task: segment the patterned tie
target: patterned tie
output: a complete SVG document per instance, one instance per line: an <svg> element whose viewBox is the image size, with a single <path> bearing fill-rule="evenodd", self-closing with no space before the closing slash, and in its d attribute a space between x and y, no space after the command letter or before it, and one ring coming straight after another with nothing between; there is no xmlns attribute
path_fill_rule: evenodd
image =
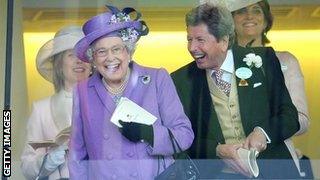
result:
<svg viewBox="0 0 320 180"><path fill-rule="evenodd" d="M223 72L224 71L220 69L215 71L214 71L212 75L215 80L215 82L219 89L223 92L229 97L230 92L231 88L231 84L230 83L225 81L222 78Z"/></svg>

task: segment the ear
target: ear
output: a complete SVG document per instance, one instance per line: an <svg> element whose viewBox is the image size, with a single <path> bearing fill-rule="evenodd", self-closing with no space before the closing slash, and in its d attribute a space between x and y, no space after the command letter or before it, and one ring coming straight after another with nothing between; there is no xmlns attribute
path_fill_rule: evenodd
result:
<svg viewBox="0 0 320 180"><path fill-rule="evenodd" d="M219 43L222 51L225 52L228 50L229 42L229 36L225 35L227 36L224 36L221 38Z"/></svg>
<svg viewBox="0 0 320 180"><path fill-rule="evenodd" d="M93 59L91 62L91 64L92 68L96 69L97 65L96 59Z"/></svg>
<svg viewBox="0 0 320 180"><path fill-rule="evenodd" d="M93 69L96 69L96 66L95 61L92 61L90 64Z"/></svg>
<svg viewBox="0 0 320 180"><path fill-rule="evenodd" d="M264 24L263 22L264 26L263 24L264 28L263 29L263 33L264 33L267 27L267 23L268 24L266 19L264 19Z"/></svg>

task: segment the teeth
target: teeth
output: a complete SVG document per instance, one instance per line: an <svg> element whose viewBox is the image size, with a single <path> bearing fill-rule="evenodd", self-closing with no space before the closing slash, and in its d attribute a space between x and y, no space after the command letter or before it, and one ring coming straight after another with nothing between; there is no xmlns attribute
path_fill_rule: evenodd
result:
<svg viewBox="0 0 320 180"><path fill-rule="evenodd" d="M76 72L84 72L86 70L84 68L80 67L78 68L74 68L73 71Z"/></svg>
<svg viewBox="0 0 320 180"><path fill-rule="evenodd" d="M118 69L120 64L110 64L106 66L107 71L110 72L116 72Z"/></svg>
<svg viewBox="0 0 320 180"><path fill-rule="evenodd" d="M201 58L202 58L206 55L202 54L201 54L194 55L194 58L198 59Z"/></svg>
<svg viewBox="0 0 320 180"><path fill-rule="evenodd" d="M254 26L256 24L254 23L245 23L244 26Z"/></svg>
<svg viewBox="0 0 320 180"><path fill-rule="evenodd" d="M112 69L118 67L119 64L114 64L112 65L107 65L108 70L109 69Z"/></svg>

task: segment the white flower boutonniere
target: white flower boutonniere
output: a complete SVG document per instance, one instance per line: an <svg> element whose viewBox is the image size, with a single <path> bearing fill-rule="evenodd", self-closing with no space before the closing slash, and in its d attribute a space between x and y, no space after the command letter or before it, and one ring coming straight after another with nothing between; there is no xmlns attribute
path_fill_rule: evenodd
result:
<svg viewBox="0 0 320 180"><path fill-rule="evenodd" d="M262 58L258 55L253 54L255 53L250 53L246 55L246 56L243 60L250 68L254 66L257 68L260 68L261 67L263 63L262 62Z"/></svg>

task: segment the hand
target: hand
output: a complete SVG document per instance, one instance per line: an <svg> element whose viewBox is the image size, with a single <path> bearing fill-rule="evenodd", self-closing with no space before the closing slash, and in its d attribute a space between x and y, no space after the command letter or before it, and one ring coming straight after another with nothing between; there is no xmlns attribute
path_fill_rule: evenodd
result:
<svg viewBox="0 0 320 180"><path fill-rule="evenodd" d="M123 127L119 129L123 136L124 136L129 140L133 142L137 142L142 140L146 140L150 145L153 145L153 136L154 138L153 132L153 128L151 125L147 125L139 123L131 122L124 122L120 120L119 121L119 122L122 126Z"/></svg>
<svg viewBox="0 0 320 180"><path fill-rule="evenodd" d="M251 177L249 170L246 168L239 156L237 152L237 150L244 146L241 144L219 144L216 148L216 152L217 156L221 158L226 165L231 168L236 172L248 177Z"/></svg>
<svg viewBox="0 0 320 180"><path fill-rule="evenodd" d="M59 147L55 149L47 154L47 157L44 163L45 163L44 166L46 170L50 171L50 172L55 170L57 167L65 162L65 158L66 152L67 147L65 146L59 146Z"/></svg>
<svg viewBox="0 0 320 180"><path fill-rule="evenodd" d="M259 152L260 152L264 151L267 147L267 143L266 138L264 134L259 128L255 128L249 135L246 139L244 143L244 148L247 149L255 149Z"/></svg>

